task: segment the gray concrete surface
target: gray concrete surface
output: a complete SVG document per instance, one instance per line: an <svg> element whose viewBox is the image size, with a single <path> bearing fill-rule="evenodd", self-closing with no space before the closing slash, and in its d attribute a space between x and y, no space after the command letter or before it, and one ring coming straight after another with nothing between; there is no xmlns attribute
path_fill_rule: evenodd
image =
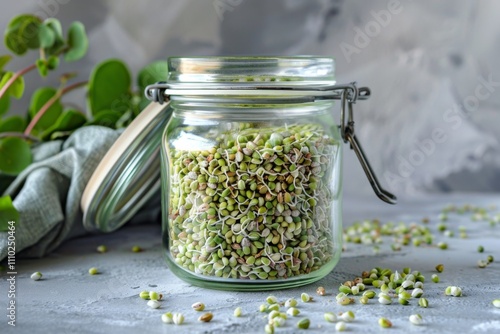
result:
<svg viewBox="0 0 500 334"><path fill-rule="evenodd" d="M432 333L500 333L500 309L495 309L491 303L493 299L500 298L500 223L493 227L484 221L472 221L469 215L449 215L448 227L455 232L455 237L449 238L436 232L437 217L442 207L449 203L482 205L497 205L500 211L500 195L433 195L391 206L382 203L373 198L347 198L344 203L344 226L358 219L378 218L384 221L419 221L424 217L432 218L429 225L436 236L436 241L447 241L449 250L441 250L434 247L405 247L399 252L391 251L389 239L381 244L379 254L374 254L372 246L348 244L335 270L318 283L300 288L272 292L281 302L291 297L299 298L302 291L315 296L315 301L307 304L299 303L300 317L286 320L286 326L276 329L276 333L291 333L304 332L295 328L296 321L304 317L310 318L311 326L306 333L335 332L335 325L322 320L324 311L341 312L352 309L356 316L355 322L348 323L348 332L379 333L421 332ZM209 290L189 285L173 275L163 262L159 223L139 226L128 226L112 234L87 236L67 242L58 251L43 259L18 260L16 282L16 327L8 326L6 314L7 296L6 272L1 272L0 303L3 315L0 319L0 333L264 333L265 315L257 310L271 292L247 293ZM373 298L367 306L357 303L347 306L336 305L335 298L339 284L375 266L400 270L408 266L423 273L427 279L424 286L425 296L429 301L429 308L420 308L413 298L407 307L397 304L381 305ZM160 309L150 309L138 295L141 290L157 290L166 296ZM215 316L210 323L197 322L199 314L189 307L196 301L202 301ZM161 322L160 315L167 311L182 312L186 319L182 326L168 325ZM449 285L457 285L463 289L463 298L445 297L444 289ZM430 282L430 277L437 263L442 263L446 266L439 283ZM484 269L478 269L476 262L490 254L497 260ZM424 326L414 326L408 320L409 314L420 313L424 319ZM394 326L390 329L381 329L376 322L381 315L389 318ZM468 239L458 238L458 228L461 224L467 228ZM315 289L321 285L331 294L323 297L315 295ZM30 274L40 270L44 275L41 281L31 281ZM109 251L105 254L98 254L94 249L101 244L107 244ZM146 250L141 253L132 253L129 248L138 244ZM242 306L243 315L240 319L233 316L233 309ZM88 268L99 267L101 275L89 276ZM486 251L481 254L477 252L478 245L483 245Z"/></svg>

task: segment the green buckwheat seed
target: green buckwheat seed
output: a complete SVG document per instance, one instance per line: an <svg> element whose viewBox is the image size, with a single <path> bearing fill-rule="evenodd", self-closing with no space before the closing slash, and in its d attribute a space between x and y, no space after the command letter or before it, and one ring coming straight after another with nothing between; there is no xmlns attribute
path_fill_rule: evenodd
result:
<svg viewBox="0 0 500 334"><path fill-rule="evenodd" d="M300 310L298 308L294 307L290 307L286 312L286 314L290 315L291 316L296 316L300 314Z"/></svg>
<svg viewBox="0 0 500 334"><path fill-rule="evenodd" d="M492 301L492 304L495 306L493 307L500 308L500 299L496 299Z"/></svg>
<svg viewBox="0 0 500 334"><path fill-rule="evenodd" d="M278 317L273 318L270 322L275 327L283 327L285 325L286 319L283 318L278 316Z"/></svg>
<svg viewBox="0 0 500 334"><path fill-rule="evenodd" d="M141 252L144 250L139 246L133 246L131 249L131 251L135 253Z"/></svg>
<svg viewBox="0 0 500 334"><path fill-rule="evenodd" d="M172 316L172 320L175 325L182 325L184 321L184 317L183 314L179 313L174 313Z"/></svg>
<svg viewBox="0 0 500 334"><path fill-rule="evenodd" d="M398 300L399 304L404 305L409 305L409 301L406 299L402 298L398 298Z"/></svg>
<svg viewBox="0 0 500 334"><path fill-rule="evenodd" d="M107 251L107 247L104 245L100 245L96 248L97 252L102 253L108 252Z"/></svg>
<svg viewBox="0 0 500 334"><path fill-rule="evenodd" d="M161 319L163 323L172 324L173 322L173 314L170 312L166 312L168 313L164 313L161 317Z"/></svg>
<svg viewBox="0 0 500 334"><path fill-rule="evenodd" d="M443 250L449 249L448 248L448 244L444 242L440 242L437 244L438 248L439 248Z"/></svg>
<svg viewBox="0 0 500 334"><path fill-rule="evenodd" d="M253 128L251 124L244 124L236 131L205 137L215 145L201 150L184 150L168 145L167 152L170 165L168 212L169 234L169 249L172 260L185 269L200 275L237 279L268 280L284 279L308 274L321 268L334 258L333 234L331 218L334 195L330 190L331 166L338 157L340 143L328 136L320 125L307 124L291 125L286 128L279 127Z"/></svg>
<svg viewBox="0 0 500 334"><path fill-rule="evenodd" d="M237 307L237 309L236 307L233 313L235 317L241 317L242 313L242 309L241 307Z"/></svg>
<svg viewBox="0 0 500 334"><path fill-rule="evenodd" d="M205 308L205 304L201 302L197 302L193 304L191 305L193 306L191 306L193 310L201 312L202 310L203 312Z"/></svg>
<svg viewBox="0 0 500 334"><path fill-rule="evenodd" d="M280 311L280 305L276 303L277 304L272 304L267 307L267 311Z"/></svg>
<svg viewBox="0 0 500 334"><path fill-rule="evenodd" d="M337 317L335 313L331 312L328 312L324 313L324 318L327 322L331 322L332 323L337 321Z"/></svg>
<svg viewBox="0 0 500 334"><path fill-rule="evenodd" d="M151 308L156 309L160 307L161 305L161 303L159 301L155 300L149 300L147 303L147 305Z"/></svg>
<svg viewBox="0 0 500 334"><path fill-rule="evenodd" d="M163 296L155 291L150 291L149 294L149 299L152 300L161 300Z"/></svg>
<svg viewBox="0 0 500 334"><path fill-rule="evenodd" d="M427 308L428 306L428 300L426 298L422 297L421 297L418 302L419 306L423 308Z"/></svg>
<svg viewBox="0 0 500 334"><path fill-rule="evenodd" d="M412 291L411 296L411 297L416 298L420 298L423 294L424 293L423 289L419 288L416 288Z"/></svg>
<svg viewBox="0 0 500 334"><path fill-rule="evenodd" d="M423 323L423 319L421 315L419 314L412 314L411 316L410 314L409 321L414 325L422 325Z"/></svg>
<svg viewBox="0 0 500 334"><path fill-rule="evenodd" d="M210 322L213 318L213 314L210 312L206 312L208 313L205 313L198 318L198 321L203 322Z"/></svg>
<svg viewBox="0 0 500 334"><path fill-rule="evenodd" d="M41 279L43 275L42 274L41 272L36 272L34 273L29 277L33 280L36 281L37 281Z"/></svg>
<svg viewBox="0 0 500 334"><path fill-rule="evenodd" d="M266 298L266 302L271 305L274 304L278 303L278 301L276 297L274 296L269 296Z"/></svg>
<svg viewBox="0 0 500 334"><path fill-rule="evenodd" d="M484 260L478 260L477 263L478 267L481 268L486 268L488 264L488 262Z"/></svg>
<svg viewBox="0 0 500 334"><path fill-rule="evenodd" d="M364 296L365 296L370 299L374 298L376 296L376 292L372 290L368 290L364 292L363 295Z"/></svg>
<svg viewBox="0 0 500 334"><path fill-rule="evenodd" d="M139 297L145 300L149 300L150 298L150 292L148 291L141 291L139 295Z"/></svg>
<svg viewBox="0 0 500 334"><path fill-rule="evenodd" d="M306 293L302 293L301 296L302 303L303 302L309 302L313 300L313 299L310 295Z"/></svg>
<svg viewBox="0 0 500 334"><path fill-rule="evenodd" d="M388 328L392 327L392 323L389 319L382 317L383 318L379 318L378 322L380 327L384 328Z"/></svg>
<svg viewBox="0 0 500 334"><path fill-rule="evenodd" d="M340 322L336 323L335 327L336 331L342 332L340 331L345 331L347 327L346 323L342 321L338 321Z"/></svg>
<svg viewBox="0 0 500 334"><path fill-rule="evenodd" d="M346 322L350 322L354 321L355 317L355 315L353 311L349 311L342 313L341 316L340 316L342 320Z"/></svg>
<svg viewBox="0 0 500 334"><path fill-rule="evenodd" d="M308 329L310 325L310 320L307 318L303 318L305 319L301 319L297 324L297 328L302 329Z"/></svg>

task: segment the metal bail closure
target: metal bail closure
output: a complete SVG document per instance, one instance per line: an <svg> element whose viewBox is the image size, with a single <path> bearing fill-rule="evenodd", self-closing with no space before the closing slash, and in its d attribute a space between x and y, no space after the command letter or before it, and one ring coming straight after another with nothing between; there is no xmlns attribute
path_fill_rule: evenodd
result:
<svg viewBox="0 0 500 334"><path fill-rule="evenodd" d="M355 134L354 128L353 111L352 105L356 102L356 99L360 90L367 90L367 95L369 95L369 89L364 87L359 89L359 91L354 82L351 87L344 89L341 98L341 134L345 143L350 142L350 148L354 150L367 177L374 191L379 198L385 202L391 204L397 204L397 197L391 193L382 188L360 144ZM348 115L347 121L345 118L346 109L347 109Z"/></svg>

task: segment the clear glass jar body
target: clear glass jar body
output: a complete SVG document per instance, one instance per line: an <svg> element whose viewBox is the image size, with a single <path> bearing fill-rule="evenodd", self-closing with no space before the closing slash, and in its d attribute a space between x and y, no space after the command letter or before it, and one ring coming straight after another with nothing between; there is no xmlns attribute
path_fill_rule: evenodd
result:
<svg viewBox="0 0 500 334"><path fill-rule="evenodd" d="M171 117L162 137L162 183L163 241L168 265L177 276L193 284L210 288L233 290L279 289L309 284L322 278L330 272L338 262L342 247L341 203L342 199L342 141L332 115L333 101L295 102L292 98L280 96L275 97L210 97L188 96L172 97L170 103ZM246 63L260 59L246 58ZM236 70L232 77L241 75Z"/></svg>

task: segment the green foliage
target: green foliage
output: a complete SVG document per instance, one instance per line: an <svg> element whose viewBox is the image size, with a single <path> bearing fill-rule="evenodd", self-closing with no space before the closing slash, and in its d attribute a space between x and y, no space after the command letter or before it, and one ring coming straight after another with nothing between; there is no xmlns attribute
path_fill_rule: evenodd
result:
<svg viewBox="0 0 500 334"><path fill-rule="evenodd" d="M116 124L120 119L121 116L120 113L114 110L103 110L94 114L92 120L87 123L87 125L98 125L112 128L116 128Z"/></svg>
<svg viewBox="0 0 500 334"><path fill-rule="evenodd" d="M141 92L143 92L148 85L161 81L166 81L168 74L168 63L165 61L156 61L151 63L146 66L138 73L137 83Z"/></svg>
<svg viewBox="0 0 500 334"><path fill-rule="evenodd" d="M49 87L43 87L36 90L33 95L31 101L29 109L29 115L32 119L36 115L45 104L57 94L57 90L53 88ZM35 126L38 131L41 131L50 128L54 124L61 114L63 110L63 106L58 98L47 110L44 114L39 120Z"/></svg>
<svg viewBox="0 0 500 334"><path fill-rule="evenodd" d="M9 95L17 99L21 98L23 94L25 86L23 77L18 77L10 86L7 91ZM7 84L8 81L14 76L14 72L5 72L2 77L0 81L0 87L2 87Z"/></svg>
<svg viewBox="0 0 500 334"><path fill-rule="evenodd" d="M19 213L16 209L13 204L10 196L4 196L0 198L0 232L4 232L9 230L9 222L13 220L16 224L19 220Z"/></svg>
<svg viewBox="0 0 500 334"><path fill-rule="evenodd" d="M36 49L40 47L39 33L39 29L42 22L41 19L33 15L22 14L13 18L8 25L4 35L4 40L6 47L16 55L23 55L30 49Z"/></svg>
<svg viewBox="0 0 500 334"><path fill-rule="evenodd" d="M1 56L0 57L0 72L1 72L6 64L9 63L12 58L12 56L8 55L3 55Z"/></svg>
<svg viewBox="0 0 500 334"><path fill-rule="evenodd" d="M7 49L17 56L22 56L35 49L37 56L29 66L16 72L4 69L12 59L12 55L0 55L0 194L4 192L17 175L33 162L31 147L35 142L63 139L82 126L95 125L118 128L127 126L133 119L149 102L143 95L144 88L148 85L166 79L168 72L166 61L158 61L150 64L140 71L137 80L139 91L134 93L132 76L126 64L117 59L106 60L96 65L87 81L72 83L77 73L63 73L60 77L60 87L40 87L30 96L27 116L6 116L11 105L11 98L22 99L25 89L25 74L36 69L41 77L47 77L59 67L61 61L70 62L76 61L84 57L88 49L88 40L84 25L79 22L71 23L65 34L58 18L50 18L43 20L31 14L25 14L14 17L7 25L4 35L4 42ZM87 86L87 112L80 110L73 103L70 107L64 101L64 95L73 90ZM0 197L0 222L10 220L18 221L19 215L12 204L10 197Z"/></svg>
<svg viewBox="0 0 500 334"><path fill-rule="evenodd" d="M10 100L8 95L7 94L0 98L0 117L7 112L10 106Z"/></svg>
<svg viewBox="0 0 500 334"><path fill-rule="evenodd" d="M24 140L20 138L16 137L9 137L0 139L0 157L3 157L0 160L0 170L7 174L14 175L18 174L26 168L32 161L32 157L30 145Z"/></svg>
<svg viewBox="0 0 500 334"><path fill-rule="evenodd" d="M56 33L48 26L45 24L41 24L39 27L39 31L38 36L39 40L40 48L44 49L52 47L55 42L56 37Z"/></svg>
<svg viewBox="0 0 500 334"><path fill-rule="evenodd" d="M68 134L80 127L84 125L87 121L86 117L80 112L72 109L68 109L61 114L57 119L52 126L45 130L41 135L42 139L52 139L52 137L60 137Z"/></svg>
<svg viewBox="0 0 500 334"><path fill-rule="evenodd" d="M68 40L67 42L69 49L64 55L64 59L69 62L78 60L82 58L86 54L88 47L88 40L86 34L85 29L83 24L79 22L73 22L70 27L68 33Z"/></svg>
<svg viewBox="0 0 500 334"><path fill-rule="evenodd" d="M22 133L23 131L26 127L26 121L23 117L19 116L11 116L1 119L0 120L0 133L5 132L18 132Z"/></svg>
<svg viewBox="0 0 500 334"><path fill-rule="evenodd" d="M118 112L120 115L125 113L130 107L129 102L131 98L131 75L127 67L122 61L115 59L111 59L101 63L95 67L90 76L88 92L88 102L90 110L93 115L105 110L112 110Z"/></svg>
<svg viewBox="0 0 500 334"><path fill-rule="evenodd" d="M137 83L141 92L144 92L145 88L149 85L161 81L166 81L168 74L168 63L165 61L156 61L149 64L140 71L137 79ZM139 103L139 110L144 109L150 101L146 99L144 95L141 95L141 99Z"/></svg>

